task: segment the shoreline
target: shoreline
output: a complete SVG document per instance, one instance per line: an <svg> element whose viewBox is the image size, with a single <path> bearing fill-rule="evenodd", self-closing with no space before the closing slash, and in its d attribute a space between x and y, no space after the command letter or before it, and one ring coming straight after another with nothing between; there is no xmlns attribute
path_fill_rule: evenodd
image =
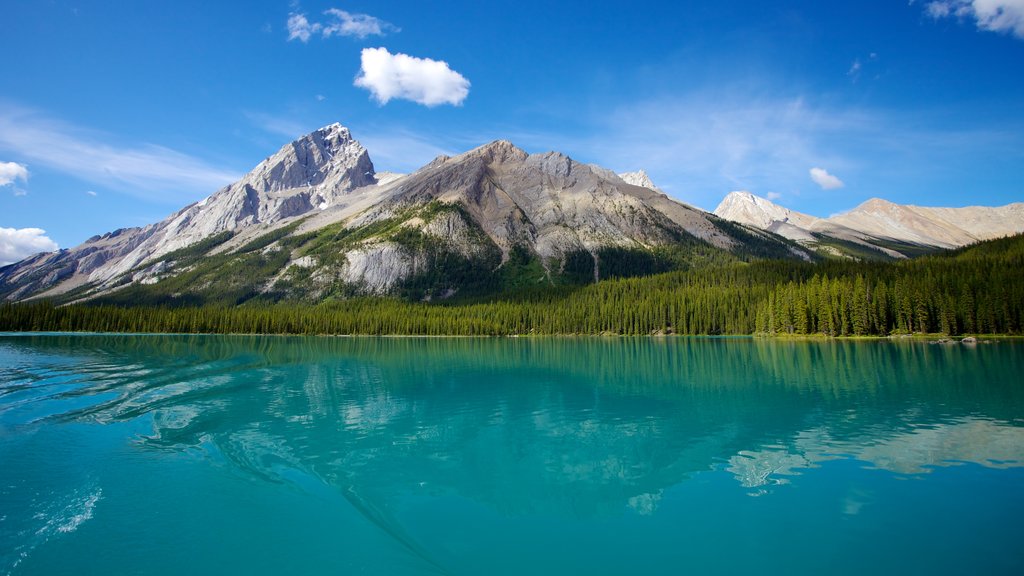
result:
<svg viewBox="0 0 1024 576"><path fill-rule="evenodd" d="M807 342L832 341L906 341L939 344L970 344L1000 340L1024 340L1024 335L1010 334L967 334L952 336L940 333L887 335L831 336L820 334L791 335L743 334L624 334L590 333L516 334L499 335L487 334L474 335L458 334L433 335L417 334L321 334L233 332L120 332L84 331L0 331L0 337L43 336L233 336L356 338L434 339L465 338L525 339L548 338L695 338L718 339L745 339L769 341L803 341ZM977 342L962 342L968 338L975 338Z"/></svg>

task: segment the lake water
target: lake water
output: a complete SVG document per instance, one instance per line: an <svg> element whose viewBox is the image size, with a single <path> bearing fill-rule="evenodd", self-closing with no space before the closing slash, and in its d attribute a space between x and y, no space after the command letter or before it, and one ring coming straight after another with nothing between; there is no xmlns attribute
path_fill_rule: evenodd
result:
<svg viewBox="0 0 1024 576"><path fill-rule="evenodd" d="M711 574L1023 574L1024 562L1024 343L1007 341L971 346L900 342L783 342L746 339L405 339L191 336L0 335L0 574Z"/></svg>

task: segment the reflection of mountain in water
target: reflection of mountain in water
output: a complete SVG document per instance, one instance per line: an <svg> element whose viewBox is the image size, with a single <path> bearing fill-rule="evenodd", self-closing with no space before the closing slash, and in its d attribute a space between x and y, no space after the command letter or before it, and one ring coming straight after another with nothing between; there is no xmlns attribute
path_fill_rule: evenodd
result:
<svg viewBox="0 0 1024 576"><path fill-rule="evenodd" d="M729 460L729 469L745 488L787 483L786 476L798 475L800 469L815 468L821 462L843 458L851 458L867 462L879 469L904 474L923 474L938 466L958 465L969 462L992 468L1024 467L1024 429L996 421L969 416L942 423L920 424L912 431L880 432L877 437L843 439L833 437L827 428L818 428L797 432L788 446L767 446L757 450L742 450Z"/></svg>
<svg viewBox="0 0 1024 576"><path fill-rule="evenodd" d="M509 514L544 512L576 516L620 514L628 508L642 514L654 513L664 490L710 469L728 469L745 488L780 483L788 476L832 458L855 458L892 473L916 474L953 460L990 466L1020 466L1024 459L1024 429L1016 418L1024 404L1024 390L1013 384L1022 372L1020 343L1003 343L973 348L875 342L780 343L737 339L357 339L313 338L52 336L0 340L0 357L26 343L39 355L50 349L80 361L43 370L14 367L0 382L0 397L35 380L36 402L51 402L62 418L103 422L152 417L153 431L143 445L172 451L197 446L258 478L283 483L286 469L303 469L342 491L365 515L415 551L415 541L405 535L395 512L407 498L457 495Z"/></svg>

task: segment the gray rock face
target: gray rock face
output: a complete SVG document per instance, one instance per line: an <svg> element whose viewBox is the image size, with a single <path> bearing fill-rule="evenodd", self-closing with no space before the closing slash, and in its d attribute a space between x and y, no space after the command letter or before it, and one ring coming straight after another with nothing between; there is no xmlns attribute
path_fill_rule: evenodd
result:
<svg viewBox="0 0 1024 576"><path fill-rule="evenodd" d="M365 149L351 137L349 130L339 124L333 124L296 140L259 164L242 179L183 209L161 222L141 228L126 229L93 238L73 249L35 256L0 270L0 295L16 300L32 295L52 296L88 284L107 286L121 275L163 255L224 231L236 231L258 224L269 224L328 207L353 189L376 183L373 166Z"/></svg>
<svg viewBox="0 0 1024 576"><path fill-rule="evenodd" d="M512 246L525 243L543 258L557 258L570 251L581 250L594 251L603 246L646 247L670 243L674 233L683 232L725 248L731 247L735 241L715 226L707 214L672 200L652 189L628 184L609 171L577 162L560 153L529 154L506 141L496 141L456 157L434 162L402 180L395 201L413 204L435 200L462 205L488 236L506 255Z"/></svg>

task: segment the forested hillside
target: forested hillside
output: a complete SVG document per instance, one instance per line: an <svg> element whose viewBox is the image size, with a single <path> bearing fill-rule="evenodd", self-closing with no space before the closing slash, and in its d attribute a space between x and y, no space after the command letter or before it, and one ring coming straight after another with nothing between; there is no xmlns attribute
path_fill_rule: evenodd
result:
<svg viewBox="0 0 1024 576"><path fill-rule="evenodd" d="M4 304L0 309L0 331L34 330L144 332L443 335L580 334L824 334L830 336L879 335L916 332L956 334L981 333L1020 334L1024 328L1024 236L1014 236L932 256L894 263L831 261L816 264L773 260L721 264L639 278L612 279L581 287L569 286L530 289L502 299L437 303L403 301L396 298L358 298L306 305L250 301L242 306L152 307L105 305L75 305L58 307L48 303Z"/></svg>

